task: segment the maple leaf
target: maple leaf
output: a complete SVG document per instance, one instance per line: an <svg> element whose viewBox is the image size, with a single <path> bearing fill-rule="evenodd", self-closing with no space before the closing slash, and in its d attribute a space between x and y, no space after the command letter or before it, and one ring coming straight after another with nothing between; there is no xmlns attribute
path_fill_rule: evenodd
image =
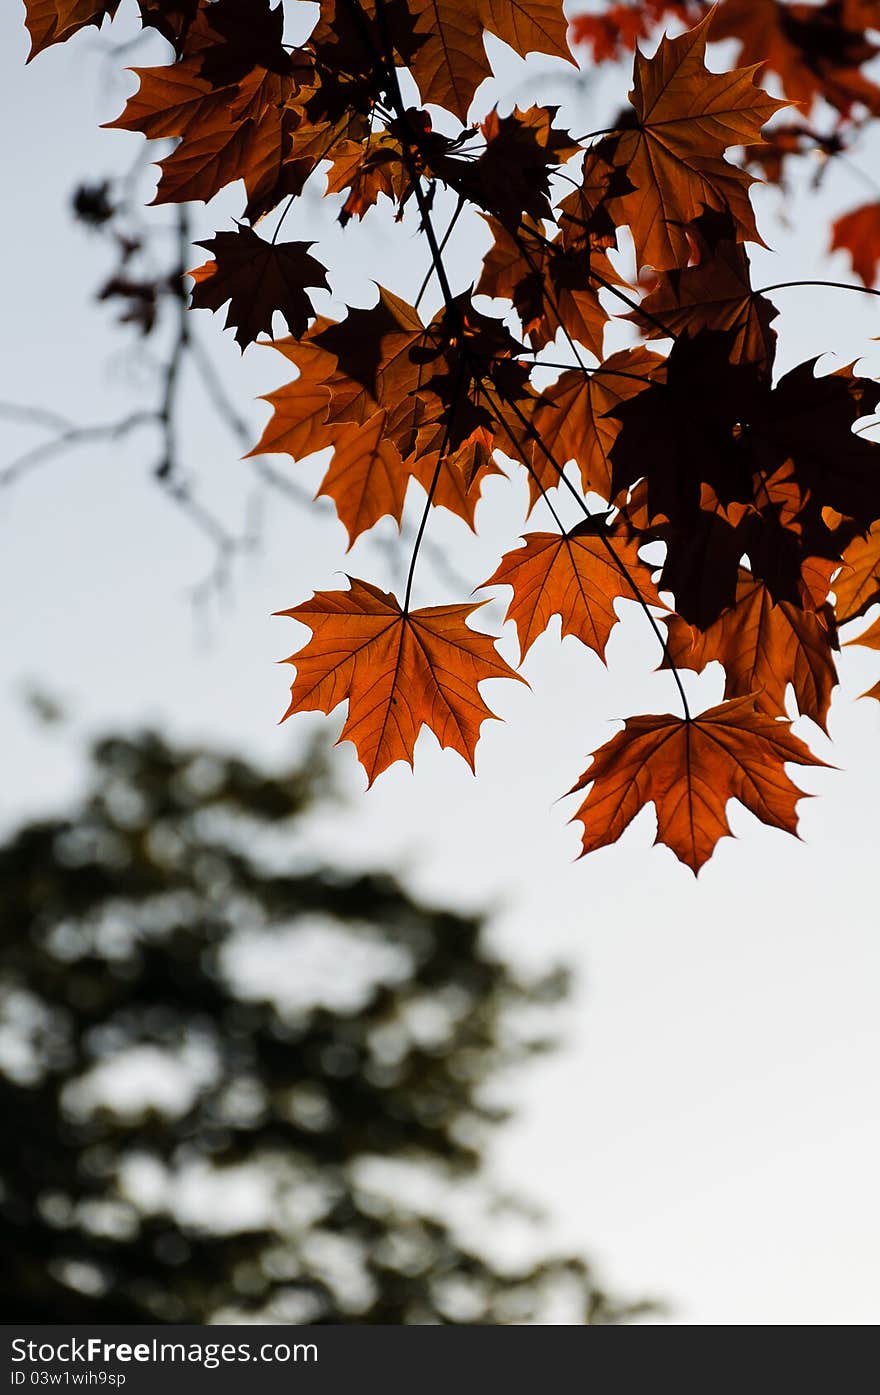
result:
<svg viewBox="0 0 880 1395"><path fill-rule="evenodd" d="M154 202L208 201L227 184L243 178L251 203L257 208L284 180L283 167L291 152L292 133L303 117L294 104L303 84L312 78L308 62L282 74L254 65L237 83L215 86L202 70L207 59L222 39L210 25L214 5L200 12L187 34L186 51L177 62L157 67L132 70L139 79L139 90L129 99L122 114L107 127L140 132L150 139L179 137L178 145L159 165L162 174Z"/></svg>
<svg viewBox="0 0 880 1395"><path fill-rule="evenodd" d="M824 5L780 3L776 0L726 0L718 9L713 29L713 39L736 38L741 42L739 60L757 67L759 75L769 68L780 76L787 98L808 105L821 96L846 116L854 103L861 103L876 112L880 103L880 89L860 71L861 65L871 60L879 50L865 38L862 25L850 30L840 0L829 0Z"/></svg>
<svg viewBox="0 0 880 1395"><path fill-rule="evenodd" d="M437 449L449 454L494 429L496 420L485 393L490 381L509 397L529 397L525 385L529 369L515 358L522 348L499 319L488 317L475 310L468 294L459 296L425 327L413 307L380 287L380 300L370 310L350 310L345 319L315 334L313 343L335 355L339 367L331 382L331 420L363 420L379 406L388 410L388 431L404 457Z"/></svg>
<svg viewBox="0 0 880 1395"><path fill-rule="evenodd" d="M331 446L336 451L318 493L332 497L351 542L386 513L399 523L409 481L414 478L427 490L431 486L445 434L442 425L418 429L426 407L421 398L403 393L399 402L391 384L385 386L360 359L357 367L389 406L381 407L367 385L339 371L335 355L321 345L324 331L332 327L326 320L318 320L306 338L277 340L272 346L299 370L299 377L264 397L274 411L250 456L280 452L299 460ZM482 481L490 474L502 472L487 458L466 478L461 467L467 446L449 453L434 488L433 504L451 511L472 526ZM393 330L409 319L394 297L387 306L391 318L385 322L394 344L398 342ZM402 458L401 443L408 449Z"/></svg>
<svg viewBox="0 0 880 1395"><path fill-rule="evenodd" d="M212 0L208 23L219 41L206 50L201 66L201 73L215 86L224 86L240 81L255 68L287 75L294 70L293 60L282 44L284 15L281 3L273 10L269 0Z"/></svg>
<svg viewBox="0 0 880 1395"><path fill-rule="evenodd" d="M875 522L866 536L858 536L850 542L843 553L844 564L833 583L836 600L835 611L839 624L861 616L880 596L880 522Z"/></svg>
<svg viewBox="0 0 880 1395"><path fill-rule="evenodd" d="M605 12L600 14L589 13L576 15L571 22L570 40L573 45L585 44L590 47L593 61L597 63L618 58L634 49L638 39L648 37L652 25L666 16L673 16L686 22L700 17L701 4L692 0L671 0L668 4L661 0L649 0L638 4L617 3L606 6Z"/></svg>
<svg viewBox="0 0 880 1395"><path fill-rule="evenodd" d="M120 0L25 0L26 14L25 23L31 38L31 46L28 63L41 52L53 44L66 41L81 29L91 25L99 28L106 17L112 19L117 11Z"/></svg>
<svg viewBox="0 0 880 1395"><path fill-rule="evenodd" d="M412 611L402 610L395 598L370 584L350 577L350 591L319 593L309 601L279 613L305 623L313 632L308 644L285 661L296 666L290 705L282 720L295 712L319 710L329 714L344 700L349 706L340 739L353 741L370 783L395 761L405 760L412 766L415 743L423 725L432 730L442 747L458 751L473 769L475 749L483 721L494 716L479 694L478 685L486 679L504 677L525 681L498 655L493 639L470 628L466 621L479 606L474 604L439 606Z"/></svg>
<svg viewBox="0 0 880 1395"><path fill-rule="evenodd" d="M880 400L880 385L871 379L854 375L851 365L817 377L815 371L817 358L796 366L780 380L765 402L765 415L760 427L768 459L775 465L789 458L794 461L799 485L811 498L813 511L829 508L867 528L880 516L880 445L852 431L858 419L874 413Z"/></svg>
<svg viewBox="0 0 880 1395"><path fill-rule="evenodd" d="M427 152L431 170L452 189L492 214L514 235L524 217L534 226L541 218L551 218L550 173L579 149L567 132L553 124L557 108L534 106L525 110L516 109L502 118L494 108L479 125L479 131L485 140L485 147L475 160L458 156L454 146L442 147L439 156Z"/></svg>
<svg viewBox="0 0 880 1395"><path fill-rule="evenodd" d="M434 322L437 339L436 366L428 385L437 402L440 414L433 417L443 428L451 451L471 441L480 441L500 430L500 441L505 446L510 432L509 420L511 413L518 424L532 407L534 393L528 384L530 366L519 358L526 350L499 318L485 315L475 308L470 292L456 296Z"/></svg>
<svg viewBox="0 0 880 1395"><path fill-rule="evenodd" d="M580 182L560 203L556 215L563 244L568 251L616 248L618 225L611 212L612 202L635 190L625 168L617 167L613 162L615 142L598 144L589 149L583 157Z"/></svg>
<svg viewBox="0 0 880 1395"><path fill-rule="evenodd" d="M724 150L733 145L753 145L761 140L761 128L773 113L785 105L755 86L753 69L738 69L718 75L709 71L703 62L712 12L694 28L672 39L664 37L652 59L636 52L633 90L629 97L635 110L636 126L600 144L611 164L624 169L635 190L607 203L614 220L630 226L639 262L663 270L688 263L687 228L706 208L732 213L737 239L759 241L748 193L753 177L723 161Z"/></svg>
<svg viewBox="0 0 880 1395"><path fill-rule="evenodd" d="M410 8L416 19L415 32L422 42L409 63L424 102L443 106L464 121L477 87L492 72L483 47L483 31L489 31L523 56L531 52L541 52L573 62L566 38L568 25L560 0L412 0Z"/></svg>
<svg viewBox="0 0 880 1395"><path fill-rule="evenodd" d="M335 367L327 377L330 399L329 421L366 423L380 407L386 411L386 431L404 458L410 456L417 447L419 429L427 423L430 408L439 417L443 406L427 386L433 374L432 365L439 352L433 327L425 326L412 306L381 286L377 303L368 309L349 309L345 320L317 327L310 337L311 346L323 352Z"/></svg>
<svg viewBox="0 0 880 1395"><path fill-rule="evenodd" d="M174 63L150 68L134 68L130 70L138 79L139 87L127 101L124 110L113 122L107 123L108 128L139 132L150 139L177 137L210 129L226 109L229 94L216 90L200 75L198 59L187 57Z"/></svg>
<svg viewBox="0 0 880 1395"><path fill-rule="evenodd" d="M666 379L613 409L621 428L611 449L613 496L645 478L647 522L662 521L658 531L668 548L661 587L674 590L678 612L704 629L734 600L739 560L747 553L752 571L768 584L775 599L801 604L802 567L807 556L839 556L840 543L824 519L829 508L866 530L880 514L880 446L854 433L852 427L880 397L878 385L845 369L816 378L815 361L797 366L772 388L755 364L730 362L730 336L710 330L677 339L666 362Z"/></svg>
<svg viewBox="0 0 880 1395"><path fill-rule="evenodd" d="M406 492L414 472L411 464L405 464L388 431L388 413L383 409L375 410L361 422L330 421L331 391L328 385L334 378L334 356L315 345L314 336L329 325L320 319L305 340L283 339L271 345L299 369L298 377L265 397L274 411L250 457L270 453L286 453L298 461L329 447L334 449L331 461L317 494L333 498L339 517L348 532L350 545L384 515L390 515L400 524Z"/></svg>
<svg viewBox="0 0 880 1395"><path fill-rule="evenodd" d="M880 620L875 620L869 628L858 636L847 641L847 646L857 645L880 651ZM880 702L880 681L859 696L863 698L872 698Z"/></svg>
<svg viewBox="0 0 880 1395"><path fill-rule="evenodd" d="M836 220L832 225L831 250L845 249L850 255L854 272L866 286L872 287L876 284L878 265L880 261L880 202L872 202L856 209Z"/></svg>
<svg viewBox="0 0 880 1395"><path fill-rule="evenodd" d="M730 239L721 239L698 264L662 273L655 287L642 301L639 309L625 317L636 323L647 337L654 338L711 329L730 332L730 354L733 361L759 364L769 373L772 368L775 351L775 334L770 325L779 312L770 302L752 290L748 257L743 246Z"/></svg>
<svg viewBox="0 0 880 1395"><path fill-rule="evenodd" d="M737 698L752 694L757 711L773 716L785 715L785 692L791 683L800 714L811 717L825 731L828 708L837 679L827 618L787 602L775 603L765 584L741 571L735 604L704 632L689 625L679 615L666 619L668 652L664 665L701 671L713 660L720 662L725 670L725 698Z"/></svg>
<svg viewBox="0 0 880 1395"><path fill-rule="evenodd" d="M242 350L262 332L272 335L273 314L277 311L283 316L291 333L297 338L305 332L314 309L304 287L328 287L325 267L308 253L312 242L268 243L249 228L239 225L235 232L221 232L212 239L194 244L212 253L214 259L187 273L196 281L191 300L192 308L206 308L216 312L229 300L229 307L224 328L236 327L235 338Z"/></svg>
<svg viewBox="0 0 880 1395"><path fill-rule="evenodd" d="M334 355L341 373L365 390L372 402L382 406L390 406L419 386L424 376L421 363L415 360L413 350L426 345L428 331L414 308L380 285L378 302L368 309L349 308L346 318L323 329L314 337L314 345Z"/></svg>
<svg viewBox="0 0 880 1395"><path fill-rule="evenodd" d="M439 474L435 480L435 473L440 457L439 452L446 434L442 426L424 429L420 434L418 448L403 463L427 492L432 489L432 506L446 509L476 532L476 507L479 501L482 483L490 476L504 473L491 458L492 434L487 428L478 427L469 440L451 452L447 446Z"/></svg>
<svg viewBox="0 0 880 1395"><path fill-rule="evenodd" d="M705 863L722 837L731 836L726 810L729 798L735 798L765 824L797 834L796 805L803 794L784 771L785 762L826 767L791 730L789 721L777 720L756 711L750 696L719 704L689 721L669 714L629 718L622 730L594 754L592 763L570 793L592 786L574 818L584 824L583 854L615 842L644 805L653 802L657 817L656 841L665 844L696 874Z"/></svg>
<svg viewBox="0 0 880 1395"><path fill-rule="evenodd" d="M603 14L579 14L572 19L569 37L572 45L589 45L594 63L617 59L625 52L632 52L638 39L647 37L649 30L649 21L641 6L633 6L626 4L611 4Z"/></svg>
<svg viewBox="0 0 880 1395"><path fill-rule="evenodd" d="M577 340L601 359L604 332L609 316L599 299L599 282L590 280L591 272L614 286L622 282L603 251L567 252L561 241L548 245L527 222L515 235L492 217L486 219L493 236L493 245L485 259L476 292L495 298L510 298L522 322L523 334L537 348L543 347L554 339L563 325L566 337Z"/></svg>
<svg viewBox="0 0 880 1395"><path fill-rule="evenodd" d="M839 569L837 558L808 557L803 560L801 581L804 609L811 608L823 612L829 622L829 629L836 631L838 624L838 619L829 599L832 578Z"/></svg>
<svg viewBox="0 0 880 1395"><path fill-rule="evenodd" d="M333 368L332 356L318 349L309 341L282 338L270 345L299 370L297 378L263 397L274 411L250 456L272 453L285 453L298 460L335 444L336 434L328 421L331 396L326 380ZM319 320L312 332L328 322Z"/></svg>
<svg viewBox="0 0 880 1395"><path fill-rule="evenodd" d="M262 119L245 118L232 124L216 125L198 135L182 140L173 152L157 164L162 173L153 203L209 202L224 187L241 179L245 182L251 207L261 207L270 193L279 187L286 158L291 148L291 139L295 118L291 115L286 121L283 109L267 108Z"/></svg>
<svg viewBox="0 0 880 1395"><path fill-rule="evenodd" d="M181 54L185 45L190 28L196 20L199 8L200 0L138 0L142 23L145 28L154 28Z"/></svg>
<svg viewBox="0 0 880 1395"><path fill-rule="evenodd" d="M740 531L717 513L698 509L685 523L674 525L664 521L639 530L642 542L660 540L666 544L667 552L658 584L661 590L673 592L676 609L686 621L700 629L706 629L730 606L735 604L738 573L746 545ZM760 562L749 558L760 575ZM625 514L630 517L628 506Z"/></svg>
<svg viewBox="0 0 880 1395"><path fill-rule="evenodd" d="M400 524L407 490L412 475L405 465L395 444L386 436L387 414L380 410L362 426L335 428L334 451L330 465L317 493L333 498L340 519L349 534L349 545L384 516L391 516Z"/></svg>
<svg viewBox="0 0 880 1395"><path fill-rule="evenodd" d="M842 138L835 132L824 134L811 127L799 122L779 123L766 132L761 144L750 148L747 157L750 164L760 169L762 178L768 182L783 185L790 157L813 152L830 158L841 153L845 148Z"/></svg>
<svg viewBox="0 0 880 1395"><path fill-rule="evenodd" d="M340 141L331 154L332 165L327 177L327 191L330 195L347 189L348 196L339 215L339 221L343 228L352 217L362 218L376 203L381 194L402 203L408 182L399 142L390 136L378 135L361 142Z"/></svg>
<svg viewBox="0 0 880 1395"><path fill-rule="evenodd" d="M372 0L362 0L356 5L347 0L323 0L318 21L308 41L322 77L306 107L311 122L334 121L353 112L368 116L375 102L377 83L384 81L384 74L377 64L377 55L389 53L396 66L408 67L424 39L414 33L414 18L407 0L381 0L381 7Z"/></svg>
<svg viewBox="0 0 880 1395"><path fill-rule="evenodd" d="M611 452L622 424L614 414L619 405L642 392L665 371L665 360L649 350L639 346L612 354L596 371L567 370L542 394L534 411L533 424L536 438L524 446L531 470L529 481L533 504L541 497L542 490L559 485L559 468L572 458L577 462L584 489L595 492L607 500L612 499Z"/></svg>
<svg viewBox="0 0 880 1395"><path fill-rule="evenodd" d="M859 31L867 28L876 29L880 28L880 0L842 0L841 18L844 28L850 31Z"/></svg>
<svg viewBox="0 0 880 1395"><path fill-rule="evenodd" d="M601 522L584 522L568 533L529 533L523 539L525 546L507 554L484 586L510 585L514 592L505 617L516 624L522 659L556 614L560 616L562 637L572 634L603 658L610 633L618 618L613 605L617 597L661 605L648 568L639 557L635 541L609 533Z"/></svg>

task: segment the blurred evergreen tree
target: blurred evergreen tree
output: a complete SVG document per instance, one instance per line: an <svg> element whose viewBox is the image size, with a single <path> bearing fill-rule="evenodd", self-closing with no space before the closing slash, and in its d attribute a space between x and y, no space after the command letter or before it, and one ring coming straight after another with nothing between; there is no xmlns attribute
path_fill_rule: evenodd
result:
<svg viewBox="0 0 880 1395"><path fill-rule="evenodd" d="M150 733L102 740L94 749L91 788L73 814L23 826L0 849L0 1107L6 1125L0 1177L0 1299L6 1322L203 1322L213 1317L291 1322L534 1322L565 1307L570 1322L619 1323L638 1310L608 1299L578 1256L553 1255L511 1270L462 1237L450 1214L450 1200L470 1186L488 1210L499 1203L479 1170L486 1129L504 1115L486 1101L486 1081L547 1045L527 1030L530 1010L565 993L565 975L524 983L485 949L480 920L420 903L388 873L354 875L303 861L291 870L298 821L329 796L318 755L280 779L227 754L174 748Z"/></svg>

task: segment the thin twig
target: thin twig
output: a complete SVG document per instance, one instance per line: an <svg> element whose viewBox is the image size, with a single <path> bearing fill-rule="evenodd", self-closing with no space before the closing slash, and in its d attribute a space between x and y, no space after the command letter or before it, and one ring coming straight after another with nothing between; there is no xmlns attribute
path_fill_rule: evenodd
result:
<svg viewBox="0 0 880 1395"><path fill-rule="evenodd" d="M754 291L755 296L769 293L778 289L802 287L819 287L849 290L873 296L880 296L880 290L867 286L828 280L794 280L773 284Z"/></svg>
<svg viewBox="0 0 880 1395"><path fill-rule="evenodd" d="M111 423L68 427L52 440L44 442L24 453L0 470L0 487L11 485L23 475L69 450L91 442L119 439L142 425L158 423L159 417L155 410L144 410L134 412L125 417Z"/></svg>
<svg viewBox="0 0 880 1395"><path fill-rule="evenodd" d="M77 425L72 420L60 414L42 407L36 407L4 402L0 402L0 416L13 420L18 420L59 433L63 433L75 429Z"/></svg>

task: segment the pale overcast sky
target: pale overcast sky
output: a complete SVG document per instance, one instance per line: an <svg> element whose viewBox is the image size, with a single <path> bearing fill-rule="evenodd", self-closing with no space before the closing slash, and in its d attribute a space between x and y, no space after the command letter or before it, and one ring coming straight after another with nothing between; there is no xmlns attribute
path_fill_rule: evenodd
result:
<svg viewBox="0 0 880 1395"><path fill-rule="evenodd" d="M614 632L607 669L574 641L546 635L528 657L526 686L495 683L485 693L505 721L485 727L474 781L463 762L422 736L415 774L398 764L367 794L350 745L338 748L335 766L350 803L313 823L311 844L351 865L380 859L403 869L423 895L499 908L492 934L509 955L535 967L561 957L578 967L577 997L563 1015L564 1047L506 1087L518 1116L492 1146L501 1179L547 1204L558 1241L585 1248L612 1289L667 1297L674 1322L697 1324L873 1324L880 1316L880 1210L877 1203L880 928L874 884L880 706L854 698L878 677L878 655L848 651L831 716L831 745L807 722L797 728L840 771L811 771L802 782L822 795L802 805L802 843L732 811L738 841L725 840L697 883L666 849L652 849L652 812L642 814L618 846L577 863L578 831L559 799L622 715L672 707L670 676L650 673L656 656L630 605L626 624ZM269 762L284 763L309 733L341 725L317 715L277 727L288 693L286 669L274 667L306 634L270 613L340 581L343 569L389 585L388 559L371 539L346 559L344 533L325 500L310 516L269 498L260 553L238 570L229 598L196 613L188 594L211 564L211 552L149 478L156 454L149 435L69 453L3 492L0 526L4 758L2 826L71 796L81 775L79 735L150 722L176 736L232 743ZM110 420L135 404L128 342L89 297L107 271L106 248L70 223L66 201L74 183L128 166L141 138L97 129L118 113L132 84L113 63L101 65L93 35L47 52L27 69L21 5L13 2L0 15L0 63L6 106L2 399L52 408L84 422ZM827 258L827 218L863 200L864 188L842 168L818 195L804 186L785 203L773 189L758 192L759 223L776 254L756 253L756 284L814 275L849 276L843 257ZM831 348L844 363L868 351L880 325L876 301L829 290L779 293L782 367ZM254 482L204 400L193 397L185 428L203 499L238 528ZM478 515L483 541L453 521L435 531L465 577L480 581L521 528L526 487L492 481ZM365 262L398 293L412 296L423 272L404 229L325 243L344 262L335 288L368 298L358 274ZM197 329L213 347L237 407L259 430L267 409L252 400L285 378L272 349L251 348L243 360L217 317L201 314ZM56 694L73 715L68 728L37 727L20 700L28 685ZM427 567L419 572L417 604L448 598L448 585ZM4 422L0 466L39 437ZM717 672L692 682L704 707L721 696ZM577 119L608 106L601 87L578 98ZM275 461L314 490L321 469ZM858 155L864 169L877 168L876 145ZM228 201L204 227L227 226Z"/></svg>

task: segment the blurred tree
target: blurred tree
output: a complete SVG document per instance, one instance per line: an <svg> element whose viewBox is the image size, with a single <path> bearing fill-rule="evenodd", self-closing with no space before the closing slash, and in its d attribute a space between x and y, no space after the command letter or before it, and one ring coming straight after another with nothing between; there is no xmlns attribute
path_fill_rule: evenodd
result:
<svg viewBox="0 0 880 1395"><path fill-rule="evenodd" d="M479 1174L484 1130L504 1115L486 1100L486 1080L545 1046L528 1022L566 992L564 974L524 983L486 951L479 920L421 904L390 874L354 875L305 862L290 870L291 830L328 792L318 755L282 778L270 778L233 755L173 748L155 734L104 739L94 748L92 787L73 814L23 826L0 849L0 1107L8 1125L0 1178L1 1298L6 1321L201 1322L214 1317L316 1322L531 1322L567 1303L568 1320L613 1324L637 1311L608 1299L578 1256L551 1256L509 1270L463 1240L450 1217L450 1197L472 1186L487 1208L499 1203Z"/></svg>

